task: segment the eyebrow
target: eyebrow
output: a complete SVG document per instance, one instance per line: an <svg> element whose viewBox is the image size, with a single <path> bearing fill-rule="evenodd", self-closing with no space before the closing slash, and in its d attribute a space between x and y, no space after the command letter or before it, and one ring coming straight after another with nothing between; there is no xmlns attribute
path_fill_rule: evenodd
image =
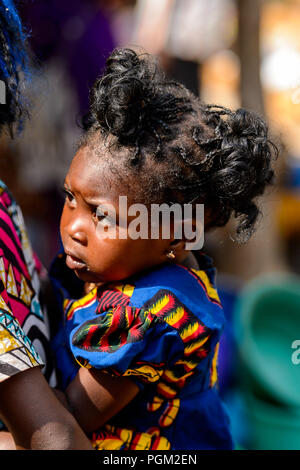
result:
<svg viewBox="0 0 300 470"><path fill-rule="evenodd" d="M112 204L111 202L106 200L104 201L99 201L99 198L95 198L91 197L92 198L88 198L84 197L80 192L80 194L85 203L89 206L91 206L95 207L102 206L104 210L105 209L105 205L107 205L107 203ZM73 193L65 178L64 183L64 185L68 191L69 190L72 194ZM118 213L118 207L116 210L116 213ZM76 194L76 191L75 192Z"/></svg>
<svg viewBox="0 0 300 470"><path fill-rule="evenodd" d="M73 193L71 189L66 180L64 180L63 185L64 188L72 193Z"/></svg>

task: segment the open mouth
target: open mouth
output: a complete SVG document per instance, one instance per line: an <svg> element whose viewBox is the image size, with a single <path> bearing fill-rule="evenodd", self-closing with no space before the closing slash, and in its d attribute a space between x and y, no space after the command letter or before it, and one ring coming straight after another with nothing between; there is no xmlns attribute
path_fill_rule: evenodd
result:
<svg viewBox="0 0 300 470"><path fill-rule="evenodd" d="M76 257L69 254L67 254L66 257L66 263L69 268L75 270L86 268L87 264L80 259Z"/></svg>

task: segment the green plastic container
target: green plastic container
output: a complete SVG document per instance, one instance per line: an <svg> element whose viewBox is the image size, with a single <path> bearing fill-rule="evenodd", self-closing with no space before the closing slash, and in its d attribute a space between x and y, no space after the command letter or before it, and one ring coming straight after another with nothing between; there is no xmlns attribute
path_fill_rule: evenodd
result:
<svg viewBox="0 0 300 470"><path fill-rule="evenodd" d="M295 357L296 350L291 347L295 340L300 340L300 281L297 276L277 275L259 277L249 283L240 296L237 302L234 316L235 322L235 331L240 360L240 369L249 390L263 397L267 400L274 401L287 406L300 407L300 364L292 363L292 357Z"/></svg>
<svg viewBox="0 0 300 470"><path fill-rule="evenodd" d="M295 408L291 409L289 408L276 406L258 399L252 395L245 396L245 402L247 406L246 417L250 430L250 435L247 448L251 450L300 450L300 410Z"/></svg>

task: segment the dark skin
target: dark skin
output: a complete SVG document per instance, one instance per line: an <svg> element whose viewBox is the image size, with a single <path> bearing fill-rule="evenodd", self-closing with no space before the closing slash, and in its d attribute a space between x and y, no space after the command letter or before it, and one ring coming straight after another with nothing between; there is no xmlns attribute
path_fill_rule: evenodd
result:
<svg viewBox="0 0 300 470"><path fill-rule="evenodd" d="M72 261L67 256L67 264L70 268L75 270L76 275L85 282L100 283L124 279L143 270L168 262L167 253L172 249L176 257L173 261L179 263L185 259L188 253L184 250L185 240L163 239L145 239L139 238L135 240L126 235L129 223L134 220L134 216L128 216L128 225L124 226L121 221L113 227L116 231L117 237L113 239L99 235L99 224L114 224L107 217L96 214L97 207L105 208L109 204L114 207L118 219L119 213L119 195L126 195L128 199L128 206L139 201L134 200L119 184L106 184L105 170L101 164L101 159L86 147L79 149L73 160L65 180L66 199L61 219L60 228L62 241L66 253L82 261L84 265L77 267L72 265ZM122 239L122 235L127 237Z"/></svg>
<svg viewBox="0 0 300 470"><path fill-rule="evenodd" d="M84 146L79 149L72 162L65 180L66 198L60 225L61 237L67 257L66 263L85 284L85 291L89 290L94 286L117 280L125 279L144 270L167 263L193 264L192 254L185 250L185 239L175 239L173 227L169 239L136 239L117 237L113 239L99 235L99 224L108 222L104 215L98 214L97 207L112 204L118 214L119 195L128 195L128 205L138 201L128 191L133 181L125 188L118 182L111 181L104 162L107 161L107 151L104 144L101 151L94 152L93 147ZM138 386L127 377L113 377L103 372L94 369L80 368L76 377L69 385L64 394L57 392L56 396L64 407L70 411L85 432L92 432L104 424L130 402L139 392ZM117 217L116 230L118 235L126 233L127 227ZM167 255L172 250L175 256L172 260ZM128 216L128 224L135 218ZM36 398L39 404L42 395ZM17 430L14 435L18 439Z"/></svg>
<svg viewBox="0 0 300 470"><path fill-rule="evenodd" d="M0 419L4 421L10 432L1 432L0 449L11 450L15 448L19 450L27 449L40 450L92 450L92 445L73 417L61 403L50 388L38 367L34 368L21 372L6 380L0 384L0 400L1 406Z"/></svg>

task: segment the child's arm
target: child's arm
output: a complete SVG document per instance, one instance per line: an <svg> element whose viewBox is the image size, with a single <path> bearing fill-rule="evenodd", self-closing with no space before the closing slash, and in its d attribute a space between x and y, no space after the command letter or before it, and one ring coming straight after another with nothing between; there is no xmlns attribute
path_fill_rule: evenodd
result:
<svg viewBox="0 0 300 470"><path fill-rule="evenodd" d="M13 437L18 449L53 450L66 450L71 449L92 450L92 445L73 417L59 401L48 385L39 368L35 367L19 373L0 383L0 419L3 420Z"/></svg>
<svg viewBox="0 0 300 470"><path fill-rule="evenodd" d="M68 387L65 394L70 410L84 431L89 432L96 430L122 409L136 396L139 391L138 387L133 381L126 377L114 377L106 373L93 369L80 368L78 374Z"/></svg>

